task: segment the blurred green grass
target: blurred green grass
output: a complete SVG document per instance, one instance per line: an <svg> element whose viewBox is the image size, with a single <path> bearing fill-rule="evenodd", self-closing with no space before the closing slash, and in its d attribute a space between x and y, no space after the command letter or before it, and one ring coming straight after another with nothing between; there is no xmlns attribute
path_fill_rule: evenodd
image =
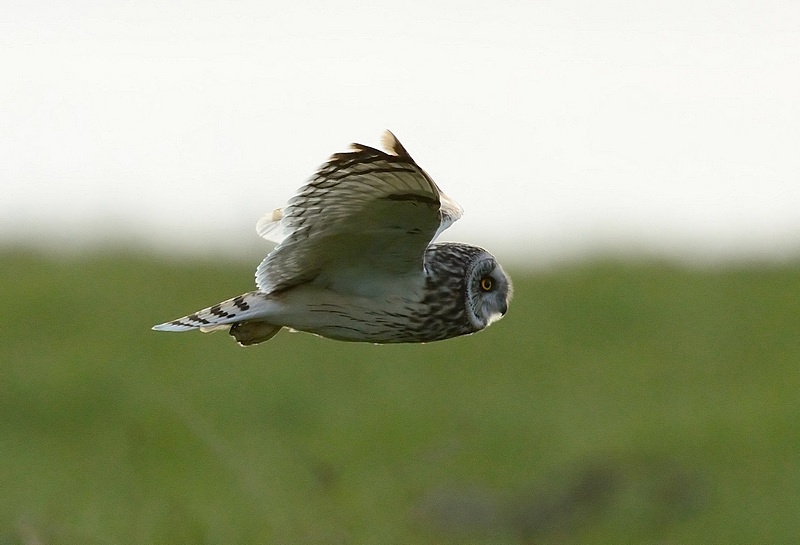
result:
<svg viewBox="0 0 800 545"><path fill-rule="evenodd" d="M0 254L0 388L0 544L324 543L391 544L795 543L800 533L800 267L794 265L695 270L658 263L596 262L528 273L512 270L516 294L507 318L478 335L428 345L378 346L344 343L284 332L263 345L243 350L226 335L155 333L150 326L250 289L254 263L176 260L113 252L89 256L50 258L8 249Z"/></svg>

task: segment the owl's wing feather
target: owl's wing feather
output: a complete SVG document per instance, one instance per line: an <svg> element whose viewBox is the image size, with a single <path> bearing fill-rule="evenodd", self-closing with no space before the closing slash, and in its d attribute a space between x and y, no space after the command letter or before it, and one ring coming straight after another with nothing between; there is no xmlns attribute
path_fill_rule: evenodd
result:
<svg viewBox="0 0 800 545"><path fill-rule="evenodd" d="M432 240L462 215L462 208L442 193L434 182L414 161L391 132L387 130L382 141L388 152L357 144L352 144L352 151L333 155L283 209L278 209L260 220L256 229L262 237L281 242L262 262L256 272L256 282L260 291L269 293L312 281L346 291L359 292L358 281L375 276L400 275L422 271L425 250Z"/></svg>
<svg viewBox="0 0 800 545"><path fill-rule="evenodd" d="M282 219L284 215L284 208L278 208L260 218L256 226L256 230L259 236L271 242L279 244L289 235L283 225Z"/></svg>

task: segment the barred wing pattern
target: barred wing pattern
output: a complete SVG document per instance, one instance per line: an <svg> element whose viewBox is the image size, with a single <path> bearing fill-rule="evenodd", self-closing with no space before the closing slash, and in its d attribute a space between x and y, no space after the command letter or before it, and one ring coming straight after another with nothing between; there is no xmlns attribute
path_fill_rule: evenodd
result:
<svg viewBox="0 0 800 545"><path fill-rule="evenodd" d="M344 293L363 294L369 287L362 279L422 273L425 250L433 239L462 215L461 207L444 195L423 169L418 166L390 131L385 132L383 142L386 152L358 144L352 144L352 151L333 155L285 207L274 211L259 222L257 230L262 237L281 242L262 262L256 272L256 285L261 292L270 293L312 281Z"/></svg>
<svg viewBox="0 0 800 545"><path fill-rule="evenodd" d="M511 295L511 281L491 254L478 246L455 243L431 244L432 240L463 214L461 208L441 192L435 183L413 160L393 135L387 131L383 138L384 151L353 143L351 151L333 155L282 209L275 210L257 223L258 234L278 244L256 269L257 289L152 328L160 331L213 330L227 328L240 345L253 345L270 339L283 328L304 331L332 339L378 343L429 342L473 333L488 326L506 313Z"/></svg>

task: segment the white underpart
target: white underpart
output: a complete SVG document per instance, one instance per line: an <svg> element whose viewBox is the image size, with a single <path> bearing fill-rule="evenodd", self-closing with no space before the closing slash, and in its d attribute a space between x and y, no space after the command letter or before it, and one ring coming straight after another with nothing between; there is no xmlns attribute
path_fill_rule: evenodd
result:
<svg viewBox="0 0 800 545"><path fill-rule="evenodd" d="M279 324L294 330L304 331L342 340L384 342L391 340L393 328L387 326L385 319L392 319L384 313L388 310L395 312L419 312L419 301L415 301L409 286L401 286L395 283L390 290L383 290L383 294L372 296L355 296L351 294L344 294L309 283L281 293L264 296L263 320L269 323Z"/></svg>

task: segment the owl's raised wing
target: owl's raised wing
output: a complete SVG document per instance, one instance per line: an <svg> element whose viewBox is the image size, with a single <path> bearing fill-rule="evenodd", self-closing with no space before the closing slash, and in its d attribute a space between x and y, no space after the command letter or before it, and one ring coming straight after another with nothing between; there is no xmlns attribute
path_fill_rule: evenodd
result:
<svg viewBox="0 0 800 545"><path fill-rule="evenodd" d="M255 273L258 290L269 293L311 281L358 293L363 291L360 286L368 284L370 278L422 272L424 252L431 241L462 215L461 207L444 195L423 169L419 167L392 133L387 130L382 138L386 153L360 144L351 145L352 151L333 155L282 209L277 209L260 220L256 228L260 236L280 243L262 262Z"/></svg>

